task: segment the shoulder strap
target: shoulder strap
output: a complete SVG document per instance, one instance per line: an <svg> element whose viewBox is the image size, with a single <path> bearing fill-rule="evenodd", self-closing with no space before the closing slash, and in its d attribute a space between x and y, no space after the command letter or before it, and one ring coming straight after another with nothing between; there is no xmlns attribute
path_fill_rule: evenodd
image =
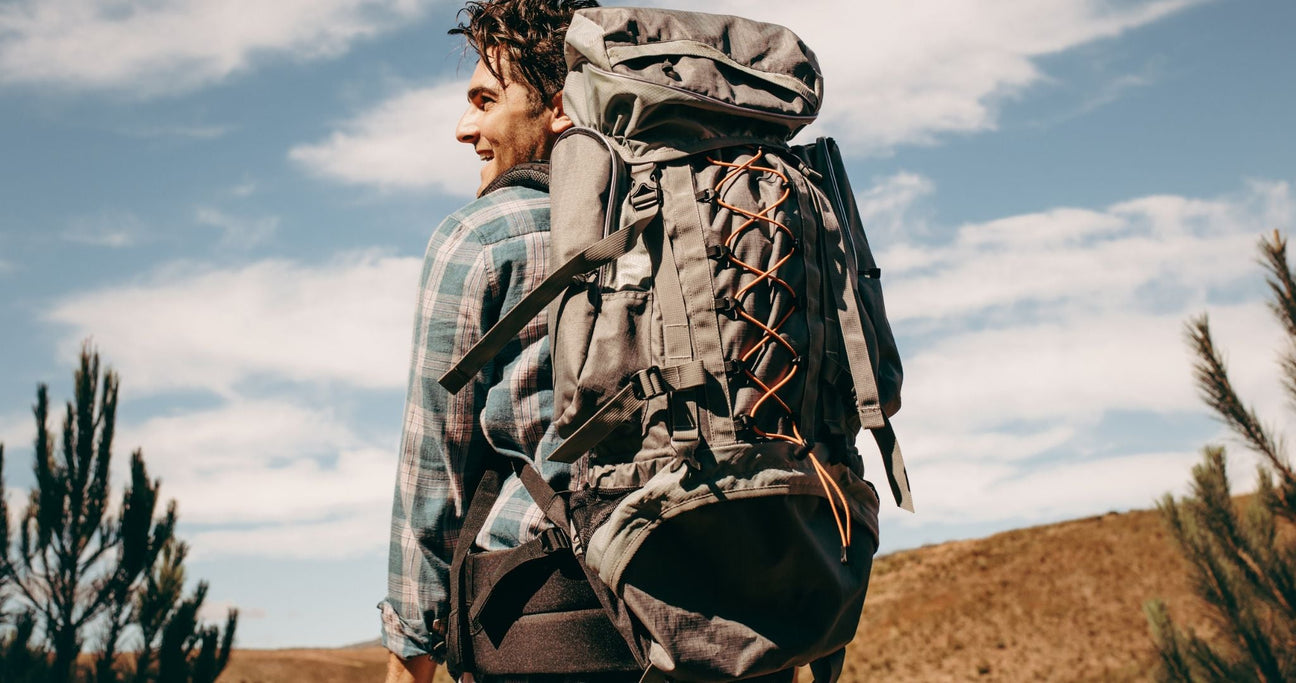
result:
<svg viewBox="0 0 1296 683"><path fill-rule="evenodd" d="M531 292L500 318L498 322L437 381L449 392L456 393L461 389L523 329L528 322L543 312L546 306L570 286L576 276L589 272L616 259L630 251L636 244L645 227L660 211L660 200L656 195L646 194L644 202L638 205L627 204L635 213L625 219L625 226L580 252L554 270Z"/></svg>
<svg viewBox="0 0 1296 683"><path fill-rule="evenodd" d="M479 197L489 194L497 190L509 187L524 187L544 192L549 192L549 163L545 161L538 161L534 162L526 162L515 165L496 178L479 193Z"/></svg>

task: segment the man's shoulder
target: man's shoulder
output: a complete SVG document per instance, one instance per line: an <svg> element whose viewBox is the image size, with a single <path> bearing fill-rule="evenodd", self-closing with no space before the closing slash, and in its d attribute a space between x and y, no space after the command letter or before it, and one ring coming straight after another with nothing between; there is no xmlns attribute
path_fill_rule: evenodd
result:
<svg viewBox="0 0 1296 683"><path fill-rule="evenodd" d="M548 193L535 189L523 187L507 187L478 198L451 214L445 221L456 229L470 232L476 240L486 245L537 232L547 232L549 228L550 199Z"/></svg>

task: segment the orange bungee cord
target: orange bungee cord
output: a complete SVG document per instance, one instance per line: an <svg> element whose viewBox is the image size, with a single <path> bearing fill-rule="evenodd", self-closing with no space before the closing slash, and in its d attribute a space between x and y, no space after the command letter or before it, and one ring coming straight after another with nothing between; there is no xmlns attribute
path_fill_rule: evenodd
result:
<svg viewBox="0 0 1296 683"><path fill-rule="evenodd" d="M766 404L778 406L785 415L790 426L787 433L764 431L751 422L751 430L760 437L785 441L802 447L807 444L799 431L793 411L778 393L797 373L801 360L799 352L779 331L797 309L798 298L792 285L777 276L778 271L796 254L799 243L793 231L772 216L791 196L790 182L786 175L774 168L757 164L765 155L764 149L759 149L749 159L740 164L708 158L712 165L732 169L715 185L714 196L717 205L747 219L726 238L725 246L729 261L757 277L736 292L733 298L732 312L758 328L763 334L752 346L739 354L737 366L743 375L762 393L749 412L753 416ZM769 206L755 213L722 200L724 188L743 175L757 172L766 173L778 178L782 184L782 195ZM744 235L760 224L766 224L786 236L791 248L767 267L746 263L735 256L735 246ZM842 543L842 562L845 563L851 540L850 508L844 493L811 450L809 456L823 489L836 523ZM780 288L792 298L793 304L775 324L769 325L748 313L742 305L756 287L766 282ZM782 347L791 358L781 376L768 384L754 374L751 362L771 341ZM839 500L843 509L839 512L837 505Z"/></svg>

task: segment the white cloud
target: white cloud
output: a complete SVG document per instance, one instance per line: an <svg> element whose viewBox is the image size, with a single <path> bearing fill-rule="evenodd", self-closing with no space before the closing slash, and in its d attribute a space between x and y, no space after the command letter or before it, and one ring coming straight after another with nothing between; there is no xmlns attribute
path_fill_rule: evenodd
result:
<svg viewBox="0 0 1296 683"><path fill-rule="evenodd" d="M127 136L139 138L176 138L198 140L209 140L221 138L233 130L233 127L224 125L152 125L121 128L120 133Z"/></svg>
<svg viewBox="0 0 1296 683"><path fill-rule="evenodd" d="M74 218L67 229L60 236L66 241L79 244L117 248L135 245L146 236L147 229L143 221L130 211L106 210L98 214Z"/></svg>
<svg viewBox="0 0 1296 683"><path fill-rule="evenodd" d="M954 241L944 248L904 244L878 257L892 279L887 288L891 319L962 319L971 314L1028 303L1053 305L1064 300L1080 308L1147 308L1155 305L1147 287L1181 290L1203 302L1206 291L1254 273L1255 242L1264 231L1291 224L1294 200L1287 182L1254 183L1241 195L1215 200L1202 200L1170 196L1152 196L1121 203L1102 211L1065 208L960 227Z"/></svg>
<svg viewBox="0 0 1296 683"><path fill-rule="evenodd" d="M214 556L243 556L322 560L350 558L382 551L387 546L390 526L390 507L369 510L365 513L336 520L275 525L252 529L206 531L192 535L193 556L198 559Z"/></svg>
<svg viewBox="0 0 1296 683"><path fill-rule="evenodd" d="M389 513L395 472L395 446L384 450L373 449L340 452L332 464L312 458L294 457L285 465L272 465L270 461L203 474L188 472L167 478L167 495L180 501L181 517L188 523L221 524L244 522L263 524L285 521L316 520L324 516L344 514L348 517L366 509L386 509Z"/></svg>
<svg viewBox="0 0 1296 683"><path fill-rule="evenodd" d="M1146 0L1123 3L1095 2L1088 0L1038 0L1030 3L1007 0L913 0L909 2L844 2L840 0L809 0L793 3L776 0L713 0L704 11L741 15L785 25L795 31L816 53L825 77L825 99L819 134L832 134L855 153L881 153L901 144L932 143L944 135L992 130L996 125L998 105L1046 79L1035 60L1149 24L1199 2L1195 0Z"/></svg>
<svg viewBox="0 0 1296 683"><path fill-rule="evenodd" d="M877 181L873 186L857 194L856 200L861 219L873 242L878 241L872 236L881 235L892 241L916 235L925 235L928 230L926 217L915 214L915 204L933 193L935 188L931 180L923 176L909 172L902 172Z"/></svg>
<svg viewBox="0 0 1296 683"><path fill-rule="evenodd" d="M0 83L49 84L75 89L116 90L146 95L180 92L217 82L250 67L258 58L276 54L298 59L314 59L341 55L354 42L418 19L435 0L174 0L139 2L126 0L20 0L0 6Z"/></svg>
<svg viewBox="0 0 1296 683"><path fill-rule="evenodd" d="M126 393L150 393L172 389L205 389L229 395L240 382L259 377L307 383L339 382L360 387L391 388L404 386L413 300L421 260L364 253L343 255L328 265L310 267L286 261L263 261L234 269L218 270L197 264L179 263L162 269L144 282L75 294L53 304L47 319L72 327L63 340L64 351L70 356L86 336L93 336L100 349L122 373Z"/></svg>
<svg viewBox="0 0 1296 683"><path fill-rule="evenodd" d="M888 313L896 329L934 332L934 339L908 351L906 365L906 415L937 430L987 429L1018 420L1058 420L1070 425L1091 424L1107 411L1121 410L1167 413L1194 410L1198 404L1191 384L1189 351L1183 341L1185 320L1209 309L1222 345L1246 361L1235 368L1236 383L1268 405L1278 401L1277 386L1266 386L1278 330L1257 298L1260 274L1254 260L1257 237L1267 230L1293 228L1293 196L1288 183L1253 183L1246 192L1213 201L1159 195L1120 203L1104 211L1061 209L961 227L949 247L902 245L878 257L888 274ZM1226 305L1208 306L1213 292L1251 282L1252 298Z"/></svg>
<svg viewBox="0 0 1296 683"><path fill-rule="evenodd" d="M292 402L273 399L249 399L238 397L218 408L157 417L137 425L121 425L119 443L143 447L147 461L180 472L184 477L198 478L215 475L228 469L286 462L295 459L327 456L345 449L355 449L364 445L338 417L322 409L309 409Z"/></svg>
<svg viewBox="0 0 1296 683"><path fill-rule="evenodd" d="M226 246L245 249L262 243L271 238L277 230L280 222L278 217L243 218L232 216L211 207L199 207L195 213L195 220L200 224L220 229L222 236L221 243Z"/></svg>
<svg viewBox="0 0 1296 683"><path fill-rule="evenodd" d="M184 412L119 427L119 443L141 447L151 475L162 480L162 497L177 500L184 536L196 554L326 558L355 555L385 543L384 530L371 522L389 513L396 465L395 437L373 444L355 434L344 417L308 402L305 397L274 399L234 397L217 408ZM340 534L329 539L308 535L312 529L366 529L366 533ZM399 424L398 416L392 416L392 430Z"/></svg>
<svg viewBox="0 0 1296 683"><path fill-rule="evenodd" d="M816 131L836 135L851 153L882 153L900 144L933 142L945 134L993 130L997 103L1044 79L1033 60L1148 24L1190 5L1198 0L1162 0L1115 8L1086 0L1043 0L1034 3L925 0L903 3L859 3L825 0L802 3L718 0L705 9L782 23L794 29L815 50L826 77L825 107ZM389 190L429 189L470 197L478 186L477 167L470 152L453 138L454 126L465 105L462 82L407 90L344 122L325 140L293 148L288 156L316 175L345 183ZM919 176L907 174L895 178L897 192L919 196L929 191ZM869 208L894 221L894 206L871 204Z"/></svg>
<svg viewBox="0 0 1296 683"><path fill-rule="evenodd" d="M229 191L233 196L242 198L250 196L256 192L258 188L257 182L248 180L232 187Z"/></svg>
<svg viewBox="0 0 1296 683"><path fill-rule="evenodd" d="M906 366L906 417L920 423L919 429L991 429L1016 421L1058 421L1070 425L1093 424L1106 412L1119 410L1170 413L1195 410L1199 406L1191 383L1189 351L1183 341L1183 321L1195 311L1183 310L1167 315L1141 315L1131 312L1108 312L1077 315L1058 322L1035 324L1012 323L987 330L951 335L912 354ZM1264 353L1279 338L1262 305L1253 304L1231 309L1212 309L1221 329L1244 330L1247 343L1234 353ZM928 457L960 457L957 449Z"/></svg>
<svg viewBox="0 0 1296 683"><path fill-rule="evenodd" d="M1115 413L1154 416L1206 415L1191 379L1192 358L1183 336L1187 319L1208 311L1217 345L1226 353L1234 386L1267 423L1281 429L1292 423L1275 371L1276 350L1284 335L1262 302L1262 275L1256 263L1258 236L1270 230L1296 229L1296 198L1289 183L1252 181L1243 191L1210 200L1162 195L1138 198L1098 210L1063 208L960 227L945 246L905 241L878 256L887 278L888 312L905 356L905 407L896 420L921 518L911 523L1012 523L1147 506L1163 492L1181 489L1198 457L1196 445L1185 446L1169 435L1168 452L1131 452L1116 439L1100 436L1104 418ZM1239 491L1254 486L1247 466L1255 461L1242 447L1230 448ZM861 195L904 196L890 179Z"/></svg>
<svg viewBox="0 0 1296 683"><path fill-rule="evenodd" d="M13 415L0 417L0 444L4 444L9 462L13 462L16 453L29 451L36 437L36 430L33 416L29 413L21 413Z"/></svg>
<svg viewBox="0 0 1296 683"><path fill-rule="evenodd" d="M479 163L469 146L457 141L454 136L456 124L466 105L466 81L404 91L344 123L324 141L293 148L289 153L291 159L316 175L350 184L374 186L387 190L431 189L462 196L473 196L479 184Z"/></svg>
<svg viewBox="0 0 1296 683"><path fill-rule="evenodd" d="M1138 454L1098 459L1075 458L1035 468L1019 468L1006 463L969 462L914 463L911 468L912 480L921 483L921 489L915 491L915 501L923 523L971 523L1018 519L1062 519L1119 509L1146 508L1167 491L1184 494L1191 467L1196 461L1195 453L1172 453Z"/></svg>
<svg viewBox="0 0 1296 683"><path fill-rule="evenodd" d="M917 457L917 461L928 462L945 458L972 463L984 461L1012 462L1027 459L1070 442L1078 433L1077 426L1063 424L1042 430L1020 434L989 431L980 431L973 429L958 431L953 426L942 429L916 429L905 437L903 448L908 457ZM913 423L907 407L903 424Z"/></svg>

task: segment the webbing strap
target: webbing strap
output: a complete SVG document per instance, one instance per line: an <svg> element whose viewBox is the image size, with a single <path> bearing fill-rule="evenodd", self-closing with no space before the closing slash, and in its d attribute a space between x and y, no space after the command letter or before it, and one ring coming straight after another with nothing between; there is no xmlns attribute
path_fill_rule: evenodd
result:
<svg viewBox="0 0 1296 683"><path fill-rule="evenodd" d="M724 349L716 313L716 296L711 277L711 264L707 257L699 204L687 201L671 201L663 216L666 238L671 241L692 334L694 357L702 362L713 380L707 387L700 425L703 437L711 448L736 443L736 436L733 421L728 410L718 410L717 406L729 407L730 391L725 366ZM663 195L681 199L695 196L693 172L688 164L667 164L662 172Z"/></svg>
<svg viewBox="0 0 1296 683"><path fill-rule="evenodd" d="M889 419L884 418L885 422L884 426L871 431L881 453L887 473L890 487L898 506L910 512L914 512L914 508L903 457L897 440Z"/></svg>
<svg viewBox="0 0 1296 683"><path fill-rule="evenodd" d="M839 219L850 220L838 213L842 204L839 197L834 207L818 206L824 230L835 235L841 248L830 257L839 260L848 286L842 297L843 309L840 314L840 327L847 358L847 363L855 389L855 406L860 418L861 426L872 431L881 452L891 489L898 505L911 513L914 509L902 455L889 421L881 409L878 388L872 367L862 313L859 302L858 264L849 227L843 227ZM839 192L826 139L821 138L818 143L829 174L829 184L834 193ZM819 194L811 193L818 205Z"/></svg>
<svg viewBox="0 0 1296 683"><path fill-rule="evenodd" d="M552 488L535 467L529 463L524 463L517 470L520 479L538 507L553 524L565 533L570 529L570 524L565 500Z"/></svg>
<svg viewBox="0 0 1296 683"><path fill-rule="evenodd" d="M695 359L687 307L679 277L678 267L672 240L667 236L662 236L661 263L654 281L654 288L657 294L656 300L661 310L663 327L664 356L667 363L675 364ZM700 435L697 396L690 393L677 397L672 397L670 407L672 444L681 456L691 460Z"/></svg>
<svg viewBox="0 0 1296 683"><path fill-rule="evenodd" d="M706 384L707 374L702 361L693 361L686 364L664 368L652 367L634 374L624 387L610 399L592 416L565 440L547 459L554 462L572 463L604 439L614 430L633 417L648 400L664 393L694 388Z"/></svg>
<svg viewBox="0 0 1296 683"><path fill-rule="evenodd" d="M583 250L547 276L539 285L506 314L437 381L448 391L455 394L472 379L486 363L495 358L512 339L553 300L568 288L575 277L596 269L629 252L636 244L645 227L656 214L659 204L653 203L631 208L636 211L631 223Z"/></svg>
<svg viewBox="0 0 1296 683"><path fill-rule="evenodd" d="M485 471L475 493L472 497L469 506L452 558L452 564L460 565L468 554L473 543L483 527L499 495L503 477L497 469L491 468Z"/></svg>
<svg viewBox="0 0 1296 683"><path fill-rule="evenodd" d="M858 276L852 257L844 251L847 245L847 237L839 222L835 211L821 210L827 207L820 207L824 229L835 234L844 250L838 255L842 258L841 265L846 279L847 289L841 298L844 309L840 313L841 329L848 365L855 388L855 406L860 418L862 428L873 429L883 426L885 418L880 407L879 393L873 371L862 314L858 298Z"/></svg>

